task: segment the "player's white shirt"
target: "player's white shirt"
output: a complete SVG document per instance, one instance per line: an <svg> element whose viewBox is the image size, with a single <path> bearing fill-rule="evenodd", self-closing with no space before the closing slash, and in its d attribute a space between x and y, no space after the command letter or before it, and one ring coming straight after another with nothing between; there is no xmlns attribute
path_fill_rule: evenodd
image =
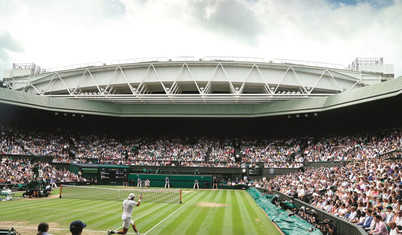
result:
<svg viewBox="0 0 402 235"><path fill-rule="evenodd" d="M123 201L123 209L122 218L123 220L127 218L131 218L133 210L134 210L134 206L138 203L133 200L132 200L127 199Z"/></svg>

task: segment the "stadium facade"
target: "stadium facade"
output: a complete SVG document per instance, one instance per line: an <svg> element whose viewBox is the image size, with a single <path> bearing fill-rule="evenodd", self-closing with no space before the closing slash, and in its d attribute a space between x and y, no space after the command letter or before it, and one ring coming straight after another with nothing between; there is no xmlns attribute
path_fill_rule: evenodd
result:
<svg viewBox="0 0 402 235"><path fill-rule="evenodd" d="M13 105L58 112L119 117L233 117L240 118L306 114L312 114L382 99L400 95L402 91L402 78L394 79L393 65L384 64L383 58L358 58L348 67L330 64L300 61L282 60L267 61L259 59L206 57L199 59L184 57L175 59L159 58L118 61L107 64L99 63L44 70L33 64L14 64L13 69L4 71L4 84L8 89L1 89L0 102Z"/></svg>

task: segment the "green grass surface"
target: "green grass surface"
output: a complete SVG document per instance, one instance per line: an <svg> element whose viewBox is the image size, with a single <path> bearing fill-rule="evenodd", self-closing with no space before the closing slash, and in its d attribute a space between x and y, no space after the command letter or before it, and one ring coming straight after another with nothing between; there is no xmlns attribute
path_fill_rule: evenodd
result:
<svg viewBox="0 0 402 235"><path fill-rule="evenodd" d="M173 234L177 235L188 234L281 234L275 227L246 191L236 190L201 190L197 191L184 191L183 204L143 203L134 209L133 218L141 234ZM52 197L44 199L24 199L16 201L0 202L0 228L9 228L13 227L22 234L35 234L36 228L39 223L44 221L50 224L49 232L55 235L62 234L68 234L69 223L74 220L81 220L88 225L83 234L106 234L107 229L116 229L122 226L121 215L121 201L83 200ZM133 233L132 227L128 232ZM52 193L57 194L57 190Z"/></svg>

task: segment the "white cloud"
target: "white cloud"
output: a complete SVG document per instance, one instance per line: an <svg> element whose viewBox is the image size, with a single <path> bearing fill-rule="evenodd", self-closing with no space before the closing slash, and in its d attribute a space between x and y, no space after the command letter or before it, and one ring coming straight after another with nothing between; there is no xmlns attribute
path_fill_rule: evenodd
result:
<svg viewBox="0 0 402 235"><path fill-rule="evenodd" d="M0 74L1 72L0 79L2 76L3 70L11 67L12 63L11 57L13 53L22 53L24 50L20 43L9 33L7 32L1 32L0 30Z"/></svg>
<svg viewBox="0 0 402 235"><path fill-rule="evenodd" d="M355 57L384 57L386 62L395 64L396 75L402 75L402 34L397 23L402 22L402 0L396 0L390 3L386 0L381 4L375 4L371 1L357 1L352 5L336 3L332 0L291 1L245 0L157 0L120 0L56 1L0 0L0 31L7 32L13 37L10 41L19 41L24 49L0 54L0 59L4 60L8 55L8 62L34 62L43 67L51 67L99 61L108 62L112 60L142 57L171 56L240 56L310 60L348 65Z"/></svg>

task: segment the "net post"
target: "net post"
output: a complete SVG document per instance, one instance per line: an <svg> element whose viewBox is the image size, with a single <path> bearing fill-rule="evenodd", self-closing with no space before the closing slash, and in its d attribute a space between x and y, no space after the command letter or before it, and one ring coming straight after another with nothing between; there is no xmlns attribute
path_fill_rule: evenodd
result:
<svg viewBox="0 0 402 235"><path fill-rule="evenodd" d="M59 198L62 198L62 184L60 184L60 187Z"/></svg>
<svg viewBox="0 0 402 235"><path fill-rule="evenodd" d="M180 190L180 204L182 204L182 190Z"/></svg>

